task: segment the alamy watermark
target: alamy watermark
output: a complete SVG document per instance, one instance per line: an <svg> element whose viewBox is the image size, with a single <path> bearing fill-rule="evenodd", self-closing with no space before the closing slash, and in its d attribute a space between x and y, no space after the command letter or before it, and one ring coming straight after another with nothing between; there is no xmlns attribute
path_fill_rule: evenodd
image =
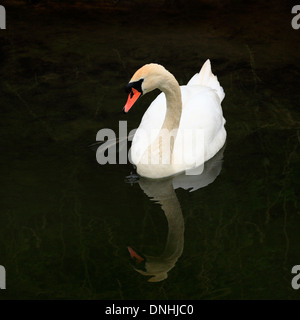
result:
<svg viewBox="0 0 300 320"><path fill-rule="evenodd" d="M6 10L4 6L0 5L0 29L6 29Z"/></svg>
<svg viewBox="0 0 300 320"><path fill-rule="evenodd" d="M292 288L296 290L298 290L300 287L300 265L297 265L293 266L293 267L291 271L292 274L296 274L292 279L291 284Z"/></svg>
<svg viewBox="0 0 300 320"><path fill-rule="evenodd" d="M6 289L6 272L5 268L1 265L0 266L0 289Z"/></svg>
<svg viewBox="0 0 300 320"><path fill-rule="evenodd" d="M300 5L297 5L293 6L291 13L294 14L296 14L291 21L292 28L296 30L300 29Z"/></svg>
<svg viewBox="0 0 300 320"><path fill-rule="evenodd" d="M176 129L169 130L165 128L161 129L153 129L151 130L142 128L131 130L128 135L127 125L127 121L119 121L119 136L112 129L106 128L99 130L96 136L96 141L104 141L97 150L96 155L97 162L102 165L107 164L126 164L129 162L133 164L138 163L144 165L172 165L187 168L193 168L200 167L204 162L204 130L200 129L186 129L182 130ZM131 147L128 152L127 142L132 141L135 134L137 135L136 144ZM199 170L197 171L186 171L188 175L200 174ZM117 145L119 145L119 152L117 152Z"/></svg>

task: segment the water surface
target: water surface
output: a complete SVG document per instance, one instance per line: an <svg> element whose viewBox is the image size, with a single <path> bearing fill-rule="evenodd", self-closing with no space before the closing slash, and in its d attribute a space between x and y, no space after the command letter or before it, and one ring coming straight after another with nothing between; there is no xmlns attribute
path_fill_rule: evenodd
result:
<svg viewBox="0 0 300 320"><path fill-rule="evenodd" d="M291 288L292 266L300 264L299 211L299 74L299 34L290 25L290 8L282 6L265 7L254 5L219 9L205 7L198 16L191 10L169 14L136 16L127 12L113 14L95 10L52 11L43 7L11 7L9 11L9 28L0 34L1 163L0 262L7 270L7 289L0 292L1 299L299 299L299 292ZM131 264L127 245L146 256L162 257L170 236L165 208L150 199L159 195L146 192L142 182L129 183L126 177L135 171L131 165L98 165L94 152L87 147L94 142L97 131L103 128L110 128L117 131L119 120L128 120L129 130L137 127L145 109L159 92L154 92L146 96L126 116L121 112L127 98L123 88L137 68L148 62L159 62L176 76L180 84L184 84L196 73L207 58L211 59L213 71L217 74L226 94L223 106L228 137L219 172L210 184L193 192L179 188L174 191L171 182L161 190L168 190L167 212L177 215L172 229L174 241L169 240L167 275L161 282L147 282L150 277L136 272ZM263 18L267 8L271 13L267 19Z"/></svg>

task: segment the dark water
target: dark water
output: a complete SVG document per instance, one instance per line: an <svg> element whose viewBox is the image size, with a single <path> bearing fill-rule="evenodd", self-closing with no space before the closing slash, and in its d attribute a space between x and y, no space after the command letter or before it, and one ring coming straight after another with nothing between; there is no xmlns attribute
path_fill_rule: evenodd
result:
<svg viewBox="0 0 300 320"><path fill-rule="evenodd" d="M216 9L206 7L196 13L192 9L166 14L105 13L100 10L52 10L42 7L8 7L7 30L0 31L1 165L0 264L6 267L8 289L0 291L0 299L299 299L300 292L291 288L292 266L300 264L299 163L300 120L299 115L300 84L299 47L300 31L292 30L290 8L279 3L275 6L261 5L235 6ZM94 142L97 131L104 127L118 130L119 120L128 120L129 130L137 127L144 111L158 92L151 93L142 99L127 116L121 113L126 99L124 87L136 69L148 62L160 62L176 76L180 84L184 84L196 73L207 58L211 59L213 71L218 77L226 93L223 108L228 136L223 155L204 169L210 184L193 192L179 188L174 191L171 181L130 183L126 177L135 172L130 164L100 166L88 145ZM157 283L146 281L150 278L135 271L130 261L127 246L134 248L142 256L153 256L137 266L150 269L166 279Z"/></svg>

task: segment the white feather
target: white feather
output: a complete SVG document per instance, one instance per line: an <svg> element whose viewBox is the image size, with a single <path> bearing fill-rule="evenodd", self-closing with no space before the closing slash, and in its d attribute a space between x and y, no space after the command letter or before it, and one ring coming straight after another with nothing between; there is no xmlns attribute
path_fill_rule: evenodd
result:
<svg viewBox="0 0 300 320"><path fill-rule="evenodd" d="M187 85L180 86L182 102L182 112L178 132L184 134L188 131L198 131L203 133L203 145L199 147L193 144L193 141L176 138L173 153L173 159L177 159L182 158L182 150L192 150L192 152L185 153L186 161L190 165L185 165L173 166L173 174L193 168L198 164L202 163L213 157L222 147L226 139L225 122L221 106L221 102L225 95L223 90L216 76L212 74L210 62L211 61L207 60L200 71L191 78ZM144 115L133 139L131 150L131 160L134 164L138 165L148 147L156 138L153 132L161 130L166 114L166 97L162 91L150 105ZM165 167L156 172L149 172L145 175L149 177L156 178L170 175L168 170L164 173Z"/></svg>

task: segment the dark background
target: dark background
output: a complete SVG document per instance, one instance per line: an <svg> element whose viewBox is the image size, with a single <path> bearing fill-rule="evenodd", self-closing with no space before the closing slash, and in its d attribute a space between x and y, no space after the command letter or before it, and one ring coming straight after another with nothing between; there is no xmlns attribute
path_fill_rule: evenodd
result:
<svg viewBox="0 0 300 320"><path fill-rule="evenodd" d="M286 1L139 1L1 1L7 12L7 30L0 30L0 145L1 155L0 262L7 270L7 290L0 290L0 299L299 299L299 292L291 288L291 267L300 263L299 212L299 112L300 88L299 43L300 31L291 28L291 8L297 3ZM161 208L150 201L137 184L132 186L124 182L126 176L133 171L132 165L100 166L88 146L95 141L96 133L102 128L118 129L118 120L128 120L129 129L137 127L145 109L158 93L147 94L129 115L121 114L126 98L124 87L135 71L145 63L154 62L162 64L175 75L180 84L185 84L201 67L207 58L211 59L212 67L226 93L223 108L228 136L222 172L212 185L193 193L176 190L185 221L185 244L183 254L164 282L152 284L132 269L128 260L127 245L133 245L155 255L161 251L167 234L167 225Z"/></svg>

